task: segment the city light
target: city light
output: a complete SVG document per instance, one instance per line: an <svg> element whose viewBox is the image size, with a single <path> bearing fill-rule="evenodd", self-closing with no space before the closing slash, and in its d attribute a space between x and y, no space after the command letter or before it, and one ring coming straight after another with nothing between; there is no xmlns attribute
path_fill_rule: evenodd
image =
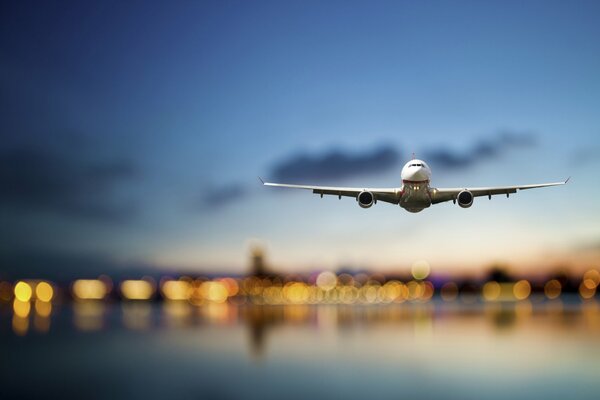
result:
<svg viewBox="0 0 600 400"><path fill-rule="evenodd" d="M173 280L167 280L162 283L161 288L161 292L164 298L171 300L189 300L190 298L192 289L190 283L187 281L181 280L177 281Z"/></svg>
<svg viewBox="0 0 600 400"><path fill-rule="evenodd" d="M558 280L554 279L547 282L544 287L544 292L547 298L550 299L555 299L559 297L561 293L562 287L561 283Z"/></svg>
<svg viewBox="0 0 600 400"><path fill-rule="evenodd" d="M125 299L132 300L148 300L154 295L155 289L154 284L146 280L126 280L121 283L120 289L122 294Z"/></svg>
<svg viewBox="0 0 600 400"><path fill-rule="evenodd" d="M411 270L414 279L421 280L427 278L430 272L430 266L428 262L424 260L420 260L413 263Z"/></svg>
<svg viewBox="0 0 600 400"><path fill-rule="evenodd" d="M513 293L516 299L519 300L523 300L528 298L531 292L531 287L530 283L526 280L521 280L517 282L516 282L513 288Z"/></svg>
<svg viewBox="0 0 600 400"><path fill-rule="evenodd" d="M54 292L53 288L48 282L42 281L37 284L35 288L35 292L36 296L37 299L43 302L49 302L53 299Z"/></svg>
<svg viewBox="0 0 600 400"><path fill-rule="evenodd" d="M72 286L72 290L73 294L77 299L84 300L99 300L105 298L108 292L107 284L101 280L97 279L89 280L91 279L79 279L74 282Z"/></svg>
<svg viewBox="0 0 600 400"><path fill-rule="evenodd" d="M27 283L23 281L18 281L14 288L14 294L16 298L17 299L22 302L27 302L31 299L33 292L31 286Z"/></svg>

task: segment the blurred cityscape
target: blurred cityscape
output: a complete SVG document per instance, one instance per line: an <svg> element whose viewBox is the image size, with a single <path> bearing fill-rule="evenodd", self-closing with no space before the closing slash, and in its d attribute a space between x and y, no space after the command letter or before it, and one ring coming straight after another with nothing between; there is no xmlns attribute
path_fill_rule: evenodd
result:
<svg viewBox="0 0 600 400"><path fill-rule="evenodd" d="M562 272L540 278L514 277L498 267L492 267L482 279L452 279L436 276L425 260L413 263L409 275L343 271L320 271L304 275L284 275L276 273L266 262L264 251L256 246L250 253L250 273L246 276L146 276L135 279L114 280L105 274L94 279L78 279L68 282L54 282L42 278L0 282L0 315L12 314L12 331L18 335L28 334L32 320L34 330L43 332L50 330L50 319L54 308L69 303L73 303L75 315L80 317L77 325L85 328L102 327L103 305L122 302L125 310L133 311L135 317L130 325L145 325L139 319L140 304L163 302L168 313L189 313L191 307L201 307L225 304L236 308L256 310L249 315L267 316L270 321L277 312L267 311L269 306L306 305L384 305L443 303L455 303L465 306L481 304L527 304L546 303L555 304L563 300L568 303L595 303L600 277L599 269L591 268L580 275L572 275Z"/></svg>

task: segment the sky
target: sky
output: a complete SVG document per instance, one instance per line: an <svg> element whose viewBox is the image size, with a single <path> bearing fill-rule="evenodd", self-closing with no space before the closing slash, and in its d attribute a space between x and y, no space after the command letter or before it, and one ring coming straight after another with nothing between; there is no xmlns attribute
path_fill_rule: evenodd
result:
<svg viewBox="0 0 600 400"><path fill-rule="evenodd" d="M284 273L338 268L407 271L418 259L429 262L433 271L442 274L475 273L483 267L499 263L521 273L543 273L560 268L578 269L600 264L600 154L600 5L593 1L421 1L340 1L52 2L2 1L0 16L0 216L0 275L70 274L88 275L139 268L197 272L242 273L248 270L250 248L264 246L271 268ZM352 199L320 198L308 192L289 192L261 186L257 177L291 183L384 187L400 186L400 168L414 153L432 166L432 187L487 186L553 182L572 176L568 186L521 192L509 198L477 199L469 210L443 203L414 215L388 203L361 210Z"/></svg>

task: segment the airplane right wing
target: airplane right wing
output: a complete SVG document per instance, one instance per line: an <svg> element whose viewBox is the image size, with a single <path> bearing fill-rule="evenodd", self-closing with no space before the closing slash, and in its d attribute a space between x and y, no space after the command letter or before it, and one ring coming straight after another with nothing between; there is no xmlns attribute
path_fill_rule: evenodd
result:
<svg viewBox="0 0 600 400"><path fill-rule="evenodd" d="M499 195L503 194L507 195L518 192L516 190L522 190L553 186L564 185L571 179L569 178L564 181L560 182L537 184L514 186L488 187L468 188L437 188L431 189L431 194L432 204L435 204L456 199L459 193L465 190L472 193L473 197L486 196L491 197L493 195Z"/></svg>

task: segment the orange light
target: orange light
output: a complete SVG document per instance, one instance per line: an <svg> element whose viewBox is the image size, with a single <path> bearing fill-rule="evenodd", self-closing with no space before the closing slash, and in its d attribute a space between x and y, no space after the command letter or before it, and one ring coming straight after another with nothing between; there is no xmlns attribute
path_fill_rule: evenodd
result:
<svg viewBox="0 0 600 400"><path fill-rule="evenodd" d="M547 298L550 299L555 299L559 297L561 293L562 289L562 286L558 280L554 279L547 282L544 287L544 292Z"/></svg>
<svg viewBox="0 0 600 400"><path fill-rule="evenodd" d="M502 289L501 291L501 286L498 282L494 281L490 281L485 284L482 289L482 294L485 300L488 301L497 301L500 296Z"/></svg>
<svg viewBox="0 0 600 400"><path fill-rule="evenodd" d="M531 292L531 287L530 283L526 280L521 280L517 282L516 282L513 288L513 293L516 299L519 300L523 300L528 298Z"/></svg>
<svg viewBox="0 0 600 400"><path fill-rule="evenodd" d="M594 296L596 292L596 288L590 288L583 283L585 282L582 282L579 287L579 292L580 296L584 299L590 299Z"/></svg>
<svg viewBox="0 0 600 400"><path fill-rule="evenodd" d="M53 287L47 282L42 281L37 284L35 290L36 298L41 301L44 302L49 302L52 300L54 293Z"/></svg>
<svg viewBox="0 0 600 400"><path fill-rule="evenodd" d="M598 286L600 283L600 272L599 272L595 269L591 269L587 271L586 271L583 276L583 280L584 282L588 280L589 280L591 284L585 285L591 288L593 284L594 288Z"/></svg>
<svg viewBox="0 0 600 400"><path fill-rule="evenodd" d="M35 303L35 310L37 315L44 318L49 317L52 311L52 304L49 302L44 301L40 300L36 300Z"/></svg>

